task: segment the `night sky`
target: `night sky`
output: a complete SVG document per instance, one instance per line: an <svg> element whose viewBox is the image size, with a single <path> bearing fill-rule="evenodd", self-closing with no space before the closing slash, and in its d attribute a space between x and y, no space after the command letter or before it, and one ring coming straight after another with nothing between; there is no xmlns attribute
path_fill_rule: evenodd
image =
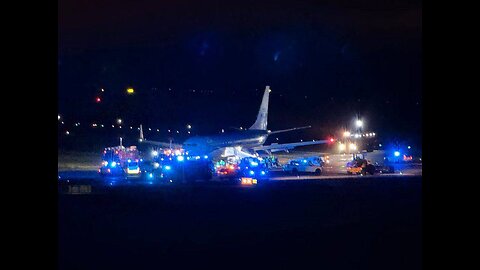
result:
<svg viewBox="0 0 480 270"><path fill-rule="evenodd" d="M65 119L73 121L113 123L115 118L122 117L128 126L142 124L165 129L179 129L188 123L193 125L198 133L218 132L221 128L250 126L254 121L265 85L271 85L269 128L273 130L311 124L313 128L301 136L321 138L333 134L352 121L358 113L365 121L366 128L387 137L421 141L422 94L421 1L328 1L321 4L303 1L261 1L238 1L225 4L229 1L85 1L59 0L59 54L58 59L59 111ZM130 86L136 90L135 96L126 96L125 89ZM101 96L102 103L95 103L96 96Z"/></svg>

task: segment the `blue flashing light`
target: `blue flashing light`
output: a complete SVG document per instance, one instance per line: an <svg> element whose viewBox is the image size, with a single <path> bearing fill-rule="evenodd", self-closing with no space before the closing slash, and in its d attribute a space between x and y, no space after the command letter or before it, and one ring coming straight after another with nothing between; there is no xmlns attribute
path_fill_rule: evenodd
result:
<svg viewBox="0 0 480 270"><path fill-rule="evenodd" d="M208 155L204 155L204 159L208 159Z"/></svg>
<svg viewBox="0 0 480 270"><path fill-rule="evenodd" d="M149 173L148 176L149 178L153 178L153 173Z"/></svg>
<svg viewBox="0 0 480 270"><path fill-rule="evenodd" d="M307 163L307 160L305 159L304 158L303 163Z"/></svg>
<svg viewBox="0 0 480 270"><path fill-rule="evenodd" d="M147 182L151 185L154 183L151 181Z"/></svg>
<svg viewBox="0 0 480 270"><path fill-rule="evenodd" d="M143 162L143 159L140 159L140 162Z"/></svg>
<svg viewBox="0 0 480 270"><path fill-rule="evenodd" d="M112 163L111 161L111 165L112 169L114 166L115 168L117 164L114 160Z"/></svg>
<svg viewBox="0 0 480 270"><path fill-rule="evenodd" d="M128 159L128 163L132 162L131 161L131 159Z"/></svg>
<svg viewBox="0 0 480 270"><path fill-rule="evenodd" d="M394 154L395 158L396 157L400 156L400 152L399 151L395 151Z"/></svg>
<svg viewBox="0 0 480 270"><path fill-rule="evenodd" d="M171 166L167 165L163 167L166 169L164 170L171 170Z"/></svg>
<svg viewBox="0 0 480 270"><path fill-rule="evenodd" d="M250 165L253 167L258 166L258 162L253 161L249 163L251 164Z"/></svg>
<svg viewBox="0 0 480 270"><path fill-rule="evenodd" d="M256 173L252 170L250 170L249 173L250 175L254 175Z"/></svg>
<svg viewBox="0 0 480 270"><path fill-rule="evenodd" d="M177 161L181 161L179 162L184 161L184 156L177 156Z"/></svg>
<svg viewBox="0 0 480 270"><path fill-rule="evenodd" d="M264 175L266 174L265 171L261 171L261 174Z"/></svg>

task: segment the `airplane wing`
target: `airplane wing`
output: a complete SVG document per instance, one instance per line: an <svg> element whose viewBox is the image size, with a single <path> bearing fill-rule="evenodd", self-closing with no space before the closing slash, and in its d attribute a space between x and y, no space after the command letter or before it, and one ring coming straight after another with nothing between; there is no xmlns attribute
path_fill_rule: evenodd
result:
<svg viewBox="0 0 480 270"><path fill-rule="evenodd" d="M302 129L311 128L311 126L305 126L301 127L297 127L288 129L273 131L268 131L269 134L273 134L285 132L293 131Z"/></svg>
<svg viewBox="0 0 480 270"><path fill-rule="evenodd" d="M315 141L303 142L292 143L280 144L274 143L270 145L259 146L257 147L253 147L252 150L257 151L269 151L273 152L289 150L294 148L296 147L310 145L329 143L329 140L313 140Z"/></svg>

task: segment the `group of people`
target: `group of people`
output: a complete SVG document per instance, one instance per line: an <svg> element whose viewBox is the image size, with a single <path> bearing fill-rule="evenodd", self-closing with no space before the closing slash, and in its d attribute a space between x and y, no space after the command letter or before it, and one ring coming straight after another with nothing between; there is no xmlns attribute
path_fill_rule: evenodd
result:
<svg viewBox="0 0 480 270"><path fill-rule="evenodd" d="M264 157L263 159L267 168L278 167L280 167L280 165L278 161L278 160L279 159L274 156L267 156L269 157Z"/></svg>

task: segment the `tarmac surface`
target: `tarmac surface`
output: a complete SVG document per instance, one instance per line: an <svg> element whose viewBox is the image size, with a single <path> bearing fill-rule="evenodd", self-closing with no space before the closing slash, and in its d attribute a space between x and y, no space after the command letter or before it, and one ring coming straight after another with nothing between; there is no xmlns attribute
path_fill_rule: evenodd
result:
<svg viewBox="0 0 480 270"><path fill-rule="evenodd" d="M421 269L422 245L421 198L422 176L401 174L369 176L324 175L316 178L298 177L279 179L253 186L242 186L238 183L214 181L189 184L159 184L143 179L104 179L97 177L96 172L63 172L58 175L59 269L181 269L187 268L232 269L282 268L295 269L313 268L322 269Z"/></svg>

